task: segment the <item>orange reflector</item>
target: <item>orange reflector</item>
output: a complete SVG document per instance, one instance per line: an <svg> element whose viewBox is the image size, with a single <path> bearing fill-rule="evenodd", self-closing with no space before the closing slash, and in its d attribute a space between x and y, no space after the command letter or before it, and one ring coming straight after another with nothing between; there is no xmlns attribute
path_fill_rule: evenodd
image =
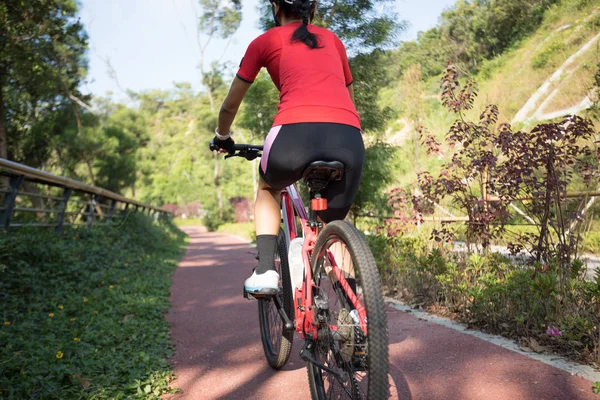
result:
<svg viewBox="0 0 600 400"><path fill-rule="evenodd" d="M316 211L320 211L327 210L327 199L325 198L315 198L311 200L311 206L312 210Z"/></svg>

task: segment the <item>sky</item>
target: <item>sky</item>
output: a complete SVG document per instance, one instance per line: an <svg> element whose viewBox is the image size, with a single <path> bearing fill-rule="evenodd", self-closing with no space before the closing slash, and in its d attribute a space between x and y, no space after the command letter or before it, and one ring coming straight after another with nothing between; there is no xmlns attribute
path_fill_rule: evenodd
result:
<svg viewBox="0 0 600 400"><path fill-rule="evenodd" d="M126 90L140 91L152 89L170 90L178 82L189 82L195 90L200 90L199 51L196 35L195 23L199 9L197 0L81 0L81 19L89 36L89 69L86 83L82 90L97 95L106 95L110 90L116 98L124 98ZM212 60L220 60L230 62L230 73L234 72L248 45L259 34L257 6L260 0L243 0L243 21L229 46L225 40L214 40L208 47L205 55L207 66ZM405 41L416 39L418 31L424 31L435 26L442 11L454 4L455 0L396 0L396 10L402 19L409 23L409 27L400 39Z"/></svg>

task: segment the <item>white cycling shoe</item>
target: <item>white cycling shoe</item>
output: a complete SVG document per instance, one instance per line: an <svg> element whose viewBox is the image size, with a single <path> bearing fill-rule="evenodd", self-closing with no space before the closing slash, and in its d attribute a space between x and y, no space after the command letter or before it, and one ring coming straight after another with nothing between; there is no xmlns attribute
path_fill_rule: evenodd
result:
<svg viewBox="0 0 600 400"><path fill-rule="evenodd" d="M257 274L254 270L251 276L244 283L244 297L247 297L247 293L255 297L260 297L271 296L277 294L279 290L279 275L275 270L270 270L262 274Z"/></svg>

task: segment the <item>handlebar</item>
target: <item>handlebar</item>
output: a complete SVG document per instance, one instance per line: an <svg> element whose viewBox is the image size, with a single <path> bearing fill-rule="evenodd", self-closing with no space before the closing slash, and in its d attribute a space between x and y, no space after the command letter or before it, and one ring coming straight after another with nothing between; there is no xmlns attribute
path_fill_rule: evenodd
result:
<svg viewBox="0 0 600 400"><path fill-rule="evenodd" d="M243 157L249 160L253 160L261 156L261 152L264 146L262 145L240 144L234 144L229 153L225 157L225 159L233 157ZM211 151L216 151L220 149L213 140L210 141L209 147Z"/></svg>

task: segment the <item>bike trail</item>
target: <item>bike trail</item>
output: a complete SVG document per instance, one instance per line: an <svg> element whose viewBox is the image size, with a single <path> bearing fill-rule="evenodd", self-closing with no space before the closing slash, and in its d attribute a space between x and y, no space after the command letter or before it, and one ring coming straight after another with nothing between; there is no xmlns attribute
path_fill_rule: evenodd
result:
<svg viewBox="0 0 600 400"><path fill-rule="evenodd" d="M200 228L183 228L190 237L190 245L173 277L171 292L171 309L167 317L176 349L172 364L177 378L171 385L181 389L182 393L168 397L174 400L241 399L278 399L301 400L310 399L305 363L297 356L303 341L296 335L291 359L281 371L273 371L265 361L261 344L256 301L248 301L242 297L242 286L255 264L255 249L243 240L225 234L207 233ZM389 334L391 399L456 400L518 400L522 399L543 400L600 399L591 390L592 382L475 337L417 318L411 314L389 307L387 311Z"/></svg>

